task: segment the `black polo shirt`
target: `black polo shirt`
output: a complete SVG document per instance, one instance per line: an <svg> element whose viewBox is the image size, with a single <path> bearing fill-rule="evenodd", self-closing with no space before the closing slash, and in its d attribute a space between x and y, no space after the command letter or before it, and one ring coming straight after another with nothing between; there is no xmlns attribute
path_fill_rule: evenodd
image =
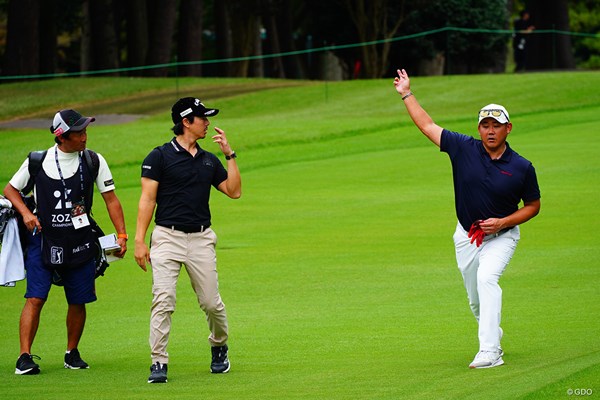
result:
<svg viewBox="0 0 600 400"><path fill-rule="evenodd" d="M520 201L528 202L540 199L540 193L535 170L531 162L521 156L511 149L507 142L507 148L499 160L492 160L479 139L443 129L441 138L440 151L448 153L452 165L455 196L455 208L458 219L463 228L468 231L475 220L493 218L502 218L511 214L518 210Z"/></svg>
<svg viewBox="0 0 600 400"><path fill-rule="evenodd" d="M177 142L174 137L172 141L153 149L142 163L142 176L159 182L156 203L155 224L163 226L175 226L193 230L201 226L208 226L212 223L209 205L211 186L217 187L221 183L227 179L227 171L217 157L213 154L203 150L196 144L198 151L194 157Z"/></svg>

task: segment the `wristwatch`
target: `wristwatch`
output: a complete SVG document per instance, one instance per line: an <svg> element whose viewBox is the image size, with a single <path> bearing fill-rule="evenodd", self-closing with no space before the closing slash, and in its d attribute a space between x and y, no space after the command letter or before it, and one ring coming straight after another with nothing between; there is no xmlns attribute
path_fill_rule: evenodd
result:
<svg viewBox="0 0 600 400"><path fill-rule="evenodd" d="M237 156L235 152L233 152L229 155L227 155L225 156L226 160L235 159Z"/></svg>

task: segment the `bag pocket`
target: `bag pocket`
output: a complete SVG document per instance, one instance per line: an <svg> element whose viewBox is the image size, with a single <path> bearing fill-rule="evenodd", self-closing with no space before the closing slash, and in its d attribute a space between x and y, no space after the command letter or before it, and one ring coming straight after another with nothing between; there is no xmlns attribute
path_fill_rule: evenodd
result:
<svg viewBox="0 0 600 400"><path fill-rule="evenodd" d="M53 268L62 267L77 267L87 262L94 257L95 253L94 236L92 229L86 229L85 232L76 232L59 236L52 236L42 233L42 243L41 247L42 253L42 260L45 265Z"/></svg>

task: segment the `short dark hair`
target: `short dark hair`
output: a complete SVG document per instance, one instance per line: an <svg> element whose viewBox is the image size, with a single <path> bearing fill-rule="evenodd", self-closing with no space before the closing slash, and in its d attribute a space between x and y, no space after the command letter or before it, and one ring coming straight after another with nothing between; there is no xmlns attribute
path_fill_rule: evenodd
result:
<svg viewBox="0 0 600 400"><path fill-rule="evenodd" d="M174 133L174 134L178 136L183 134L183 120L174 125L171 129ZM185 119L186 119L190 122L188 123L193 123L194 121L194 115L189 115L184 118Z"/></svg>
<svg viewBox="0 0 600 400"><path fill-rule="evenodd" d="M69 138L71 131L68 131L60 135L55 136L55 138L54 139L56 144L60 145L61 143L59 137L61 137L66 140L67 139Z"/></svg>

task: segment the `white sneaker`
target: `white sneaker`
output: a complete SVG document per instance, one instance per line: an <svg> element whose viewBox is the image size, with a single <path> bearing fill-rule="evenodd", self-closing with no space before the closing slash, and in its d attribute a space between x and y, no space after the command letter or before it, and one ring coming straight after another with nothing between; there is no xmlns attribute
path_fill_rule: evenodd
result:
<svg viewBox="0 0 600 400"><path fill-rule="evenodd" d="M498 347L499 354L500 352L500 357L504 356L504 352L500 344ZM503 330L500 326L499 329L500 333L499 337L501 342L503 335Z"/></svg>
<svg viewBox="0 0 600 400"><path fill-rule="evenodd" d="M475 357L473 361L469 366L469 368L489 368L499 366L504 364L504 362L499 351L479 351Z"/></svg>

